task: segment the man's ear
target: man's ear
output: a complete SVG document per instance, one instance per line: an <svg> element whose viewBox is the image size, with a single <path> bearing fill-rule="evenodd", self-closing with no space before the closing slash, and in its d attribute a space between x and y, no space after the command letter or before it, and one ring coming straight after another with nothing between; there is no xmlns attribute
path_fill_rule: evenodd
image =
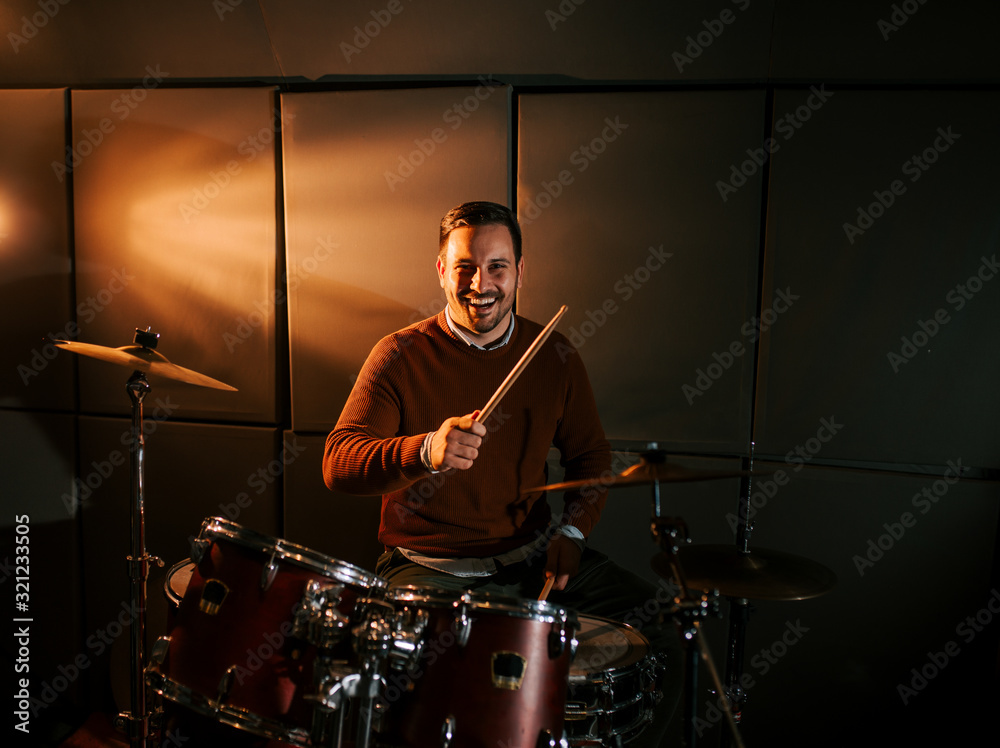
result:
<svg viewBox="0 0 1000 748"><path fill-rule="evenodd" d="M517 264L517 281L516 288L520 289L522 285L523 278L524 258L522 257Z"/></svg>
<svg viewBox="0 0 1000 748"><path fill-rule="evenodd" d="M445 280L444 276L445 272L445 265L442 259L439 257L436 262L436 267L439 278L439 282L442 288L445 286Z"/></svg>

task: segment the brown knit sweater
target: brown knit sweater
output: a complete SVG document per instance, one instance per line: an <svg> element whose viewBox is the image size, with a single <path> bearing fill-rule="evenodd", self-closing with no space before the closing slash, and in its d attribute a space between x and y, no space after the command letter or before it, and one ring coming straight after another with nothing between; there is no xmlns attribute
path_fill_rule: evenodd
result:
<svg viewBox="0 0 1000 748"><path fill-rule="evenodd" d="M483 557L502 553L534 539L548 524L552 514L543 492L522 495L522 489L547 484L546 462L551 445L559 450L567 481L610 475L610 454L584 364L565 337L554 331L485 423L488 433L472 468L447 475L430 475L421 463L420 450L425 437L449 417L465 415L483 407L543 327L518 316L511 342L497 349L482 351L470 347L450 332L444 312L383 338L370 353L334 430L327 438L322 468L328 488L353 494L383 495L379 540L388 548L401 547L440 557ZM607 491L597 485L567 493L560 520L589 535L604 505Z"/></svg>

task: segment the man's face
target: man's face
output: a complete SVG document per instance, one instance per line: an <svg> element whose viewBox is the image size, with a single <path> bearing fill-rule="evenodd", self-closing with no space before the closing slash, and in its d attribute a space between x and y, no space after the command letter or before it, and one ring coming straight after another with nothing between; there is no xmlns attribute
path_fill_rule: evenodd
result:
<svg viewBox="0 0 1000 748"><path fill-rule="evenodd" d="M443 259L437 261L440 283L445 292L452 321L470 332L477 343L484 345L498 338L505 332L517 289L521 288L523 261L515 263L512 238L504 225L485 225L476 227L460 227L449 234Z"/></svg>

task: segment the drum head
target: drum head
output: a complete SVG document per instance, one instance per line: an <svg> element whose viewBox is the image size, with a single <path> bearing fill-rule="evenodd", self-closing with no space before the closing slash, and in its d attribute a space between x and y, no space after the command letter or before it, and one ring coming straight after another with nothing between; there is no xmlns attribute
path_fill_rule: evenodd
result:
<svg viewBox="0 0 1000 748"><path fill-rule="evenodd" d="M585 679L590 674L610 670L622 670L630 668L643 660L650 652L650 643L641 633L629 625L607 619L580 614L578 618L580 629L577 635L578 641L578 648L570 669L570 681Z"/></svg>
<svg viewBox="0 0 1000 748"><path fill-rule="evenodd" d="M178 563L171 567L167 574L165 589L165 593L168 599L175 610L179 605L185 594L195 568L194 562L188 559Z"/></svg>

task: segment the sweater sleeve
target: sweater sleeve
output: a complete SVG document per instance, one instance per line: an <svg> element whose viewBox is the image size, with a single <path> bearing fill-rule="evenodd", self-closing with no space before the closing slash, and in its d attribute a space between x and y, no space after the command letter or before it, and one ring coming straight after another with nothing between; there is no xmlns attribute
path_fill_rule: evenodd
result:
<svg viewBox="0 0 1000 748"><path fill-rule="evenodd" d="M373 349L365 363L334 429L327 437L323 460L323 477L328 488L356 495L379 495L404 488L428 474L420 459L420 450L426 434L400 435L401 411L401 395L393 380L393 364L401 358L399 348L391 336L382 341Z"/></svg>
<svg viewBox="0 0 1000 748"><path fill-rule="evenodd" d="M564 481L593 480L593 484L578 490L565 492L565 508L560 524L569 524L579 528L585 537L589 536L600 517L606 502L607 490L601 479L611 474L611 459L610 446L605 436L596 402L585 367L577 352L567 342L561 355L568 370L568 383L562 419L557 430L554 443L561 453L561 464L565 470Z"/></svg>

